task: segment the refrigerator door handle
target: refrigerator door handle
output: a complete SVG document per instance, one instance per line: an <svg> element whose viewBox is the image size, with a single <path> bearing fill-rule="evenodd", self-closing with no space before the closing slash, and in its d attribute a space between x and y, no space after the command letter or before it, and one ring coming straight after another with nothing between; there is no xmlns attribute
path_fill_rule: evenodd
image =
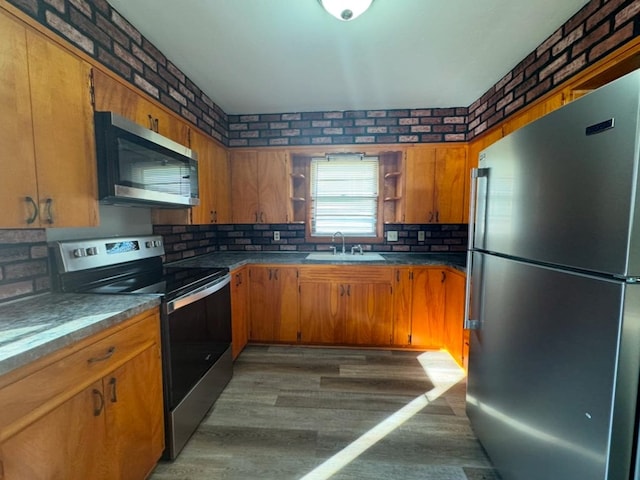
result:
<svg viewBox="0 0 640 480"><path fill-rule="evenodd" d="M489 173L489 168L471 168L470 195L469 223L468 232L469 244L468 249L472 251L475 247L475 235L477 220L478 201L477 194L478 190L477 187L478 179L484 177L488 177Z"/></svg>
<svg viewBox="0 0 640 480"><path fill-rule="evenodd" d="M475 246L475 233L477 202L477 184L478 178L484 177L488 177L489 172L489 168L473 168L471 171L469 224L468 231L468 235L467 268L465 295L464 324L464 329L477 330L481 328L481 324L480 320L470 318L471 289L472 285L473 263L473 250Z"/></svg>

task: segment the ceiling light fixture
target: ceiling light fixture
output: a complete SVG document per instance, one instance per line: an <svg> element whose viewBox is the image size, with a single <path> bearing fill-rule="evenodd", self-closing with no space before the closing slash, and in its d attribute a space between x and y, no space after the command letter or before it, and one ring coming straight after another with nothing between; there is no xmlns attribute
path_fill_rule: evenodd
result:
<svg viewBox="0 0 640 480"><path fill-rule="evenodd" d="M367 10L373 2L373 0L318 0L324 9L333 16L343 21L349 21L355 19Z"/></svg>

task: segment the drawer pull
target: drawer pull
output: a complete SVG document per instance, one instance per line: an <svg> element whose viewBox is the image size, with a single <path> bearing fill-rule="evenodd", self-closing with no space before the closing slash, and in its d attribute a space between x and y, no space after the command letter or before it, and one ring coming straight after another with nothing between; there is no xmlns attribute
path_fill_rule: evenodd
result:
<svg viewBox="0 0 640 480"><path fill-rule="evenodd" d="M116 347L112 345L103 356L89 358L88 361L89 364L104 361L112 357L116 349Z"/></svg>
<svg viewBox="0 0 640 480"><path fill-rule="evenodd" d="M94 396L94 398L98 400L98 402L94 408L94 416L99 416L101 413L104 406L104 398L102 392L96 389L93 389L92 392Z"/></svg>

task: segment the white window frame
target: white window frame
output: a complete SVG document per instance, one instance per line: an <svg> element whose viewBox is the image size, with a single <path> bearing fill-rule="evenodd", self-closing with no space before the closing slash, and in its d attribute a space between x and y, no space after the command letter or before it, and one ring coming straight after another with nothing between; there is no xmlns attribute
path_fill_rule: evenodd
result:
<svg viewBox="0 0 640 480"><path fill-rule="evenodd" d="M375 240L379 238L381 208L380 203L380 160L378 156L365 156L361 154L337 154L311 158L310 171L310 194L311 198L310 217L310 236L315 239L331 237L338 230L348 237ZM318 184L318 174L324 174L325 183L322 178Z"/></svg>

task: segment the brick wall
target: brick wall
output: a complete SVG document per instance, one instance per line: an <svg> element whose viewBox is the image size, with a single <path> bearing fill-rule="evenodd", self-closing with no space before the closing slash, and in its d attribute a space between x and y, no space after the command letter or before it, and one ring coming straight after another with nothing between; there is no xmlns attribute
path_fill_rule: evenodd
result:
<svg viewBox="0 0 640 480"><path fill-rule="evenodd" d="M418 105L416 109L394 110L285 113L246 115L229 115L223 111L134 27L104 0L7 0L11 3L180 115L198 126L226 145L233 147L258 146L372 144L455 142L468 140L480 134L537 99L564 81L640 34L640 0L593 0L555 32L469 107L433 108Z"/></svg>
<svg viewBox="0 0 640 480"><path fill-rule="evenodd" d="M48 258L45 230L41 229L0 230L0 302L46 292L50 290L50 284Z"/></svg>
<svg viewBox="0 0 640 480"><path fill-rule="evenodd" d="M572 76L589 66L640 34L640 0L592 0L567 22L557 30L480 98L469 107L468 118L468 136L469 140L496 125L509 116L561 84Z"/></svg>
<svg viewBox="0 0 640 480"><path fill-rule="evenodd" d="M427 109L315 112L260 115L229 115L229 147L257 146L371 144L458 142L466 140L466 124L467 108L435 108Z"/></svg>
<svg viewBox="0 0 640 480"><path fill-rule="evenodd" d="M158 225L154 227L154 234L162 235L165 245L165 261L175 261L217 251L242 251L285 252L327 250L329 245L325 243L306 243L304 224L248 224L244 225ZM387 224L384 231L398 231L398 241L375 244L361 243L365 250L379 252L426 253L461 253L467 250L467 225L460 224L426 225L414 224L410 225ZM418 231L425 231L425 241L418 242ZM279 231L281 239L277 241L273 240L273 231ZM347 238L348 248L353 244Z"/></svg>

